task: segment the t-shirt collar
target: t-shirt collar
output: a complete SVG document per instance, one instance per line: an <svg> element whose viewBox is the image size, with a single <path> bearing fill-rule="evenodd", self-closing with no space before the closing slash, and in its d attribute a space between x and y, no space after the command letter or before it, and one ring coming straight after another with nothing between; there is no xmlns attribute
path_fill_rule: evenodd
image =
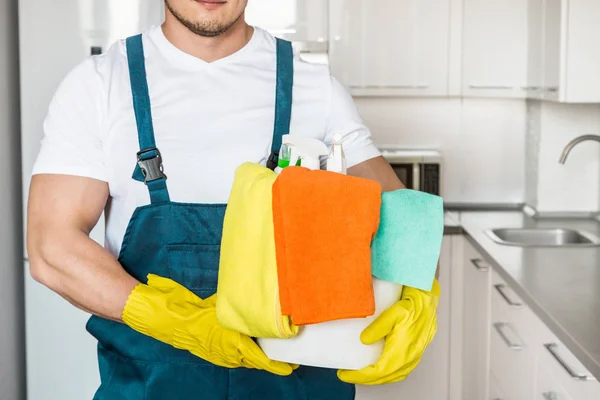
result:
<svg viewBox="0 0 600 400"><path fill-rule="evenodd" d="M160 25L151 28L148 34L149 39L153 42L161 53L168 59L178 66L194 69L203 69L212 66L234 62L253 50L259 45L262 35L261 29L253 26L253 33L251 39L246 45L236 52L228 56L209 63L201 59L191 55L181 50L172 44L166 37Z"/></svg>

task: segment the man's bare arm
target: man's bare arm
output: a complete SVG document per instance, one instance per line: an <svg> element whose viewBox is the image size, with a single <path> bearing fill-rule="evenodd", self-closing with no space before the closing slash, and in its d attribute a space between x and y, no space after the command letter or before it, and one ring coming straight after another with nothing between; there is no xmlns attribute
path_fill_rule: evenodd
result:
<svg viewBox="0 0 600 400"><path fill-rule="evenodd" d="M138 282L125 271L112 254L90 238L89 234L99 219L104 209L108 196L108 184L94 179L73 176L48 174L34 176L31 184L28 207L28 226L27 245L32 277L60 295L77 307L83 310L105 318L120 321L123 308L130 293Z"/></svg>
<svg viewBox="0 0 600 400"><path fill-rule="evenodd" d="M404 189L405 185L400 180L388 162L381 156L367 160L348 169L348 175L359 177L372 180L379 182L384 192L394 191L398 189Z"/></svg>

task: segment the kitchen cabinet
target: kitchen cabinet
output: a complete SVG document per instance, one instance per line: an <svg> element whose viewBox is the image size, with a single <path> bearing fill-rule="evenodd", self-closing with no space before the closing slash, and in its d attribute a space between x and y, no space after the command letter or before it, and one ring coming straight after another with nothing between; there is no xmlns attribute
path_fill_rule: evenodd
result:
<svg viewBox="0 0 600 400"><path fill-rule="evenodd" d="M543 69L545 25L544 24L544 0L528 0L528 50L527 79L526 94L528 99L542 99L543 89Z"/></svg>
<svg viewBox="0 0 600 400"><path fill-rule="evenodd" d="M470 96L513 98L525 98L526 94L528 75L527 65L528 59L528 2L521 0L464 0L463 31L463 96Z"/></svg>
<svg viewBox="0 0 600 400"><path fill-rule="evenodd" d="M538 366L536 377L536 393L534 398L542 400L574 400L569 396L567 395L561 387L559 383L553 378L551 374L547 372L543 366L538 364L537 368Z"/></svg>
<svg viewBox="0 0 600 400"><path fill-rule="evenodd" d="M490 378L489 399L492 400L508 400L508 398L504 393L500 386L497 382L496 378L491 374L489 380Z"/></svg>
<svg viewBox="0 0 600 400"><path fill-rule="evenodd" d="M251 25L263 28L273 35L293 42L296 50L302 53L303 59L318 54L323 54L327 53L328 31L328 1L316 0L305 0L301 1L291 0L253 0L248 3L245 12L246 21Z"/></svg>
<svg viewBox="0 0 600 400"><path fill-rule="evenodd" d="M562 20L566 15L566 10L563 11L563 0L544 0L539 14L543 16L543 30L542 75L542 83L541 88L542 98L546 100L559 100L559 94L561 94L561 79L560 72L564 67L561 68L561 38L562 26L566 23Z"/></svg>
<svg viewBox="0 0 600 400"><path fill-rule="evenodd" d="M524 339L524 334L528 325L519 323L524 304L500 278L496 273L492 271L492 287L491 324L492 330L490 344L490 372L497 380L498 384L504 391L508 399L515 400L529 400L533 398L535 387L535 355Z"/></svg>
<svg viewBox="0 0 600 400"><path fill-rule="evenodd" d="M596 23L600 18L600 2L589 0L529 0L529 40L528 97L530 98L572 103L600 103L600 75L597 70L600 63L600 49L593 38L600 37L600 26Z"/></svg>
<svg viewBox="0 0 600 400"><path fill-rule="evenodd" d="M462 335L461 369L462 375L460 393L451 395L450 399L471 400L487 399L496 400L600 400L600 384L597 380L539 317L533 312L500 270L495 269L468 239L464 239L462 260L462 282L452 280L452 291L462 293L462 332L455 331L453 323L452 336ZM452 307L457 307L453 302L456 297L454 292L451 301ZM452 321L458 317L453 308ZM453 264L453 272L459 268ZM451 366L456 360L451 358Z"/></svg>
<svg viewBox="0 0 600 400"><path fill-rule="evenodd" d="M600 398L600 385L576 358L516 294L511 288L496 272L492 272L492 297L491 314L492 326L490 372L496 380L498 388L507 396L502 399L519 400L537 399L542 400L596 400Z"/></svg>
<svg viewBox="0 0 600 400"><path fill-rule="evenodd" d="M450 14L450 0L379 0L375 6L370 0L330 0L330 43L329 54L332 73L356 96L421 96L443 96L448 94L448 73Z"/></svg>
<svg viewBox="0 0 600 400"><path fill-rule="evenodd" d="M489 360L490 338L490 286L491 268L473 246L466 240L464 244L463 267L463 324L462 383L463 399L487 399L489 390Z"/></svg>
<svg viewBox="0 0 600 400"><path fill-rule="evenodd" d="M434 399L439 400L448 399L449 375L450 333L450 296L451 292L450 281L453 245L453 239L463 239L456 235L446 235L443 240L440 258L440 271L439 280L441 288L441 296L437 312L437 321L438 327L436 335L426 350L420 363L406 379L400 382L388 385L378 386L358 386L356 400L385 400L394 399L399 400Z"/></svg>

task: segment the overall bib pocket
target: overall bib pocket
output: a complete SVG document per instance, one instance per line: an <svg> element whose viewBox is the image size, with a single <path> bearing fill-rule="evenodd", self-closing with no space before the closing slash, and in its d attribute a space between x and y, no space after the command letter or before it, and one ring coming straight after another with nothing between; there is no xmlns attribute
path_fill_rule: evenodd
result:
<svg viewBox="0 0 600 400"><path fill-rule="evenodd" d="M210 297L217 291L218 272L220 257L220 245L188 244L172 244L167 246L168 262L167 267L168 273L168 277L184 286L202 298Z"/></svg>

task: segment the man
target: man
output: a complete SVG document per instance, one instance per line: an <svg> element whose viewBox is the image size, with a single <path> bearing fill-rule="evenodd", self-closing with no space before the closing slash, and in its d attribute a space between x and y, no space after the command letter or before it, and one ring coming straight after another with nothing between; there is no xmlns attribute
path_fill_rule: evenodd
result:
<svg viewBox="0 0 600 400"><path fill-rule="evenodd" d="M248 0L166 0L165 24L114 45L106 54L89 58L72 70L57 90L44 125L45 139L34 169L29 204L28 246L32 276L79 308L93 314L86 329L97 338L102 383L94 399L353 399L353 383L372 384L393 382L405 378L414 367L435 332L435 309L438 292L405 291L402 299L362 334L366 343L386 337L386 350L380 362L362 371L336 371L293 366L269 360L252 339L221 327L216 320L214 300L223 217L236 166L247 160L272 167L282 134L291 133L316 137L330 144L334 132L343 134L349 174L378 181L387 192L404 187L375 148L347 93L324 66L310 65L293 56L290 44L246 24L243 14ZM88 237L104 210L106 214L106 250Z"/></svg>

